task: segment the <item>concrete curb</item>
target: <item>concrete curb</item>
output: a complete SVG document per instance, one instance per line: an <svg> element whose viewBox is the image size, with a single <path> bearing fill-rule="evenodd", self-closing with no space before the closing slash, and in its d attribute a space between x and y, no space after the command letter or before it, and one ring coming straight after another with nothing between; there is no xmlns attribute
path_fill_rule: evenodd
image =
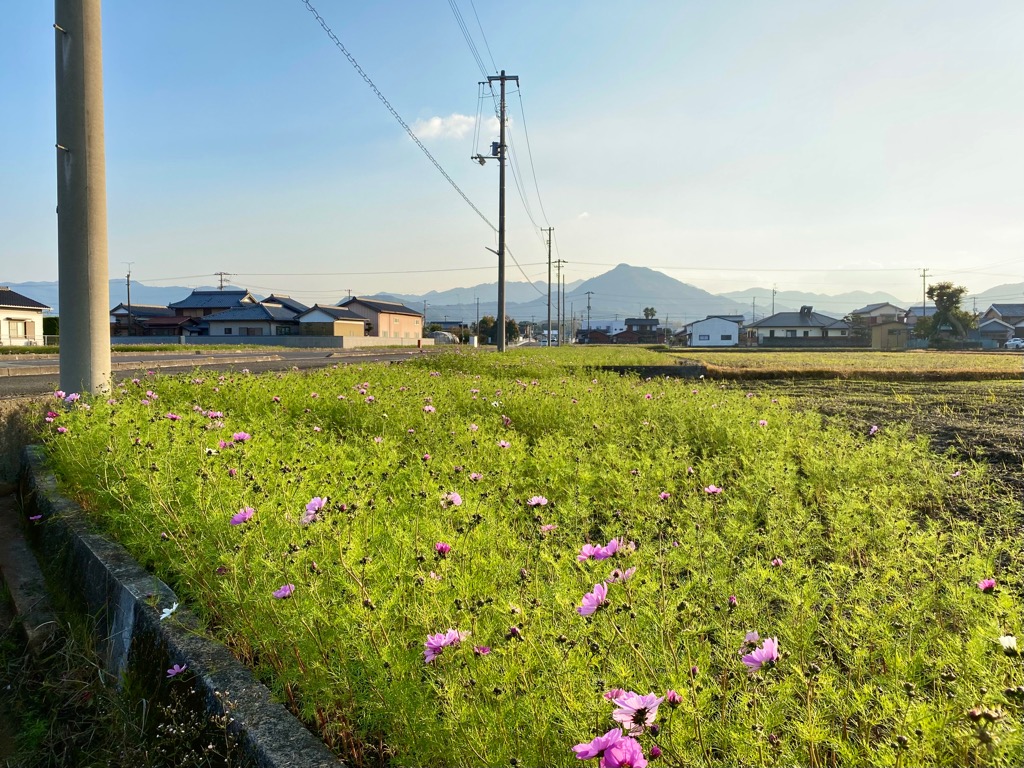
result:
<svg viewBox="0 0 1024 768"><path fill-rule="evenodd" d="M15 496L9 493L0 498L0 575L10 594L15 610L17 619L21 625L28 650L38 656L44 649L58 627L56 615L53 610L41 570L25 539L19 519L18 508Z"/></svg>
<svg viewBox="0 0 1024 768"><path fill-rule="evenodd" d="M108 670L120 678L127 673L156 686L167 685L163 672L173 664L186 665L210 715L229 714L243 752L259 768L337 768L343 764L281 704L272 702L270 692L221 644L202 636L198 619L185 608L179 608L168 621L160 621L160 611L179 601L168 586L144 570L124 548L92 532L80 506L59 494L55 477L45 467L45 454L40 446L27 446L23 452L22 489L24 508L44 517L38 528L41 549L75 597L83 602L86 612L96 619L94 630ZM230 711L226 713L220 695L229 692Z"/></svg>
<svg viewBox="0 0 1024 768"><path fill-rule="evenodd" d="M226 358L214 358L197 354L195 360L189 359L182 359L164 362L152 362L146 363L141 361L121 362L112 362L111 371L139 370L148 369L153 370L200 367L219 364L231 364L280 361L280 355L270 355L248 356ZM57 375L60 369L58 364L48 365L0 368L0 376Z"/></svg>

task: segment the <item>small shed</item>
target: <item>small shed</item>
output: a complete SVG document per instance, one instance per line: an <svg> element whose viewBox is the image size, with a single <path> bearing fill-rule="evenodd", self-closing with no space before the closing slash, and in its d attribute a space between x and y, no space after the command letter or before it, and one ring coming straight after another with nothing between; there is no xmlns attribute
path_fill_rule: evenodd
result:
<svg viewBox="0 0 1024 768"><path fill-rule="evenodd" d="M905 323L893 321L882 321L870 326L871 334L871 349L885 351L902 351L907 349L911 328Z"/></svg>
<svg viewBox="0 0 1024 768"><path fill-rule="evenodd" d="M361 337L365 336L367 321L362 317L343 307L325 307L317 304L297 316L301 335L324 336Z"/></svg>

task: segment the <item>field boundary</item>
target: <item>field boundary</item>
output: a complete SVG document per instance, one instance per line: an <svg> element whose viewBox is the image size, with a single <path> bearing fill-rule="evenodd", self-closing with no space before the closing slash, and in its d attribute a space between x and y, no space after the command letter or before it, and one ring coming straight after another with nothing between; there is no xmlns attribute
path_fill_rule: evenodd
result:
<svg viewBox="0 0 1024 768"><path fill-rule="evenodd" d="M27 446L23 452L21 487L23 505L29 515L42 515L35 542L74 598L94 620L92 630L108 671L121 680L129 674L169 690L164 670L175 664L184 665L201 695L208 715L226 715L234 719L228 729L237 733L243 753L259 768L337 768L344 765L280 703L273 702L270 691L220 643L203 636L198 618L185 608L177 608L165 622L160 612L178 604L177 596L165 583L148 573L123 547L93 532L80 505L59 493L55 476L45 467L45 454L41 446ZM225 707L226 694L230 694L230 708Z"/></svg>

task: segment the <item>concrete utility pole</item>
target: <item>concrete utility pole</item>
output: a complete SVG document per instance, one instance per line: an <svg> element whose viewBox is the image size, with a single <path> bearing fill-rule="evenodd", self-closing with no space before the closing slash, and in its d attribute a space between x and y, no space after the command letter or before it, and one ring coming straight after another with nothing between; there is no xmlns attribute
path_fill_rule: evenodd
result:
<svg viewBox="0 0 1024 768"><path fill-rule="evenodd" d="M506 347L505 278L505 175L507 148L505 139L506 127L506 82L511 80L519 83L518 76L508 75L502 69L499 76L488 76L487 83L500 82L499 141L492 144L491 155L499 159L499 213L498 236L498 298L496 339L498 352L504 352ZM476 155L471 158L483 165L486 159L481 155Z"/></svg>
<svg viewBox="0 0 1024 768"><path fill-rule="evenodd" d="M128 337L132 336L132 327L133 319L132 314L131 291L131 267L134 262L122 262L128 264L128 271L126 275L126 286L128 310Z"/></svg>
<svg viewBox="0 0 1024 768"><path fill-rule="evenodd" d="M58 267L61 331L60 348L60 387L67 392L101 392L109 389L111 373L109 312L109 281L106 200L101 27L101 0L55 0L56 147L57 159Z"/></svg>
<svg viewBox="0 0 1024 768"><path fill-rule="evenodd" d="M221 271L214 274L219 277L219 290L224 291L225 277L230 277L232 274Z"/></svg>
<svg viewBox="0 0 1024 768"><path fill-rule="evenodd" d="M556 279L556 298L557 302L556 313L556 318L558 329L559 345L561 345L562 317L561 272L562 264L565 263L562 259L555 260L557 274ZM550 323L550 315L548 333L550 347L550 336L551 332Z"/></svg>
<svg viewBox="0 0 1024 768"><path fill-rule="evenodd" d="M547 293L547 323L546 330L549 348L550 347L551 333L551 271L552 269L551 250L553 226L546 229L547 234L548 258Z"/></svg>
<svg viewBox="0 0 1024 768"><path fill-rule="evenodd" d="M924 318L926 313L925 311L926 305L926 279L928 271L927 269L922 269L921 275L922 279L922 310L921 317Z"/></svg>
<svg viewBox="0 0 1024 768"><path fill-rule="evenodd" d="M591 301L590 297L595 293L592 291L586 291L587 299L587 331L589 335L591 328Z"/></svg>
<svg viewBox="0 0 1024 768"><path fill-rule="evenodd" d="M775 297L777 293L777 289L775 285L773 285L772 294L772 315L776 314L775 313Z"/></svg>

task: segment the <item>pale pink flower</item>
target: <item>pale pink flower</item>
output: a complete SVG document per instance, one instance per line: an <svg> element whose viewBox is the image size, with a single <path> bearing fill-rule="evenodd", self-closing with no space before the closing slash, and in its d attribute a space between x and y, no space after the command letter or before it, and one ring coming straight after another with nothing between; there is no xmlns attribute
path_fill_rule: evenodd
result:
<svg viewBox="0 0 1024 768"><path fill-rule="evenodd" d="M606 579L606 583L623 583L629 580L634 574L637 568L634 566L623 571L617 568L613 570L610 576Z"/></svg>
<svg viewBox="0 0 1024 768"><path fill-rule="evenodd" d="M774 567L780 567L783 563L783 561L779 558L777 557L772 560L770 564Z"/></svg>
<svg viewBox="0 0 1024 768"><path fill-rule="evenodd" d="M380 444L384 442L384 438L380 436L375 436L372 441L376 444Z"/></svg>
<svg viewBox="0 0 1024 768"><path fill-rule="evenodd" d="M491 652L491 648L487 646L474 646L473 650L476 656L482 656L487 655Z"/></svg>
<svg viewBox="0 0 1024 768"><path fill-rule="evenodd" d="M433 413L437 410L436 409L433 405L425 405L422 410L426 413Z"/></svg>
<svg viewBox="0 0 1024 768"><path fill-rule="evenodd" d="M717 486L712 484L704 488L705 492L712 495L719 494L723 492L723 488Z"/></svg>
<svg viewBox="0 0 1024 768"><path fill-rule="evenodd" d="M548 501L546 497L538 495L530 498L527 502L528 506L533 507L543 506L547 505Z"/></svg>
<svg viewBox="0 0 1024 768"><path fill-rule="evenodd" d="M482 479L483 475L477 472L473 472L469 474L469 479L474 482L476 482Z"/></svg>
<svg viewBox="0 0 1024 768"><path fill-rule="evenodd" d="M424 654L425 663L431 663L438 657L445 648L453 645L457 645L469 636L469 632L459 632L451 628L445 633L440 633L433 635L428 635L426 642L424 644L425 649Z"/></svg>
<svg viewBox="0 0 1024 768"><path fill-rule="evenodd" d="M510 447L511 445L512 444L507 441L503 440L499 440L497 444L501 448L505 449Z"/></svg>
<svg viewBox="0 0 1024 768"><path fill-rule="evenodd" d="M540 526L540 533L548 533L558 528L557 524L545 524Z"/></svg>
<svg viewBox="0 0 1024 768"><path fill-rule="evenodd" d="M625 696L616 698L612 701L617 707L612 714L612 718L626 728L632 736L641 733L647 728L654 724L659 706L665 697L658 697L653 693L641 695L629 691Z"/></svg>
<svg viewBox="0 0 1024 768"><path fill-rule="evenodd" d="M766 638L761 646L742 657L742 661L748 668L748 672L753 673L759 671L763 666L769 667L775 664L779 660L778 642L778 638Z"/></svg>
<svg viewBox="0 0 1024 768"><path fill-rule="evenodd" d="M761 427L766 427L768 424L767 420L763 419L760 419L757 424Z"/></svg>
<svg viewBox="0 0 1024 768"><path fill-rule="evenodd" d="M59 426L56 431L60 434L65 434L69 431L67 427L61 426Z"/></svg>
<svg viewBox="0 0 1024 768"><path fill-rule="evenodd" d="M448 503L454 506L460 506L463 502L461 495L457 492L453 491L445 495L444 502Z"/></svg>
<svg viewBox="0 0 1024 768"><path fill-rule="evenodd" d="M586 616L594 613L599 607L607 602L607 587L603 582L594 586L593 591L584 595L582 599L582 604L577 608L577 612L582 616Z"/></svg>
<svg viewBox="0 0 1024 768"><path fill-rule="evenodd" d="M663 492L659 493L659 498L663 501L667 501L671 496L671 494L665 491L661 491Z"/></svg>
<svg viewBox="0 0 1024 768"><path fill-rule="evenodd" d="M615 699L626 695L628 693L623 689L619 688L615 688L609 690L602 694L605 699L611 701Z"/></svg>
<svg viewBox="0 0 1024 768"><path fill-rule="evenodd" d="M469 430L473 432L477 431L479 428L477 424L473 423L472 422L469 426Z"/></svg>
<svg viewBox="0 0 1024 768"><path fill-rule="evenodd" d="M187 668L187 664L185 665L174 664L172 667L166 670L167 674L167 679L172 678L184 672Z"/></svg>

